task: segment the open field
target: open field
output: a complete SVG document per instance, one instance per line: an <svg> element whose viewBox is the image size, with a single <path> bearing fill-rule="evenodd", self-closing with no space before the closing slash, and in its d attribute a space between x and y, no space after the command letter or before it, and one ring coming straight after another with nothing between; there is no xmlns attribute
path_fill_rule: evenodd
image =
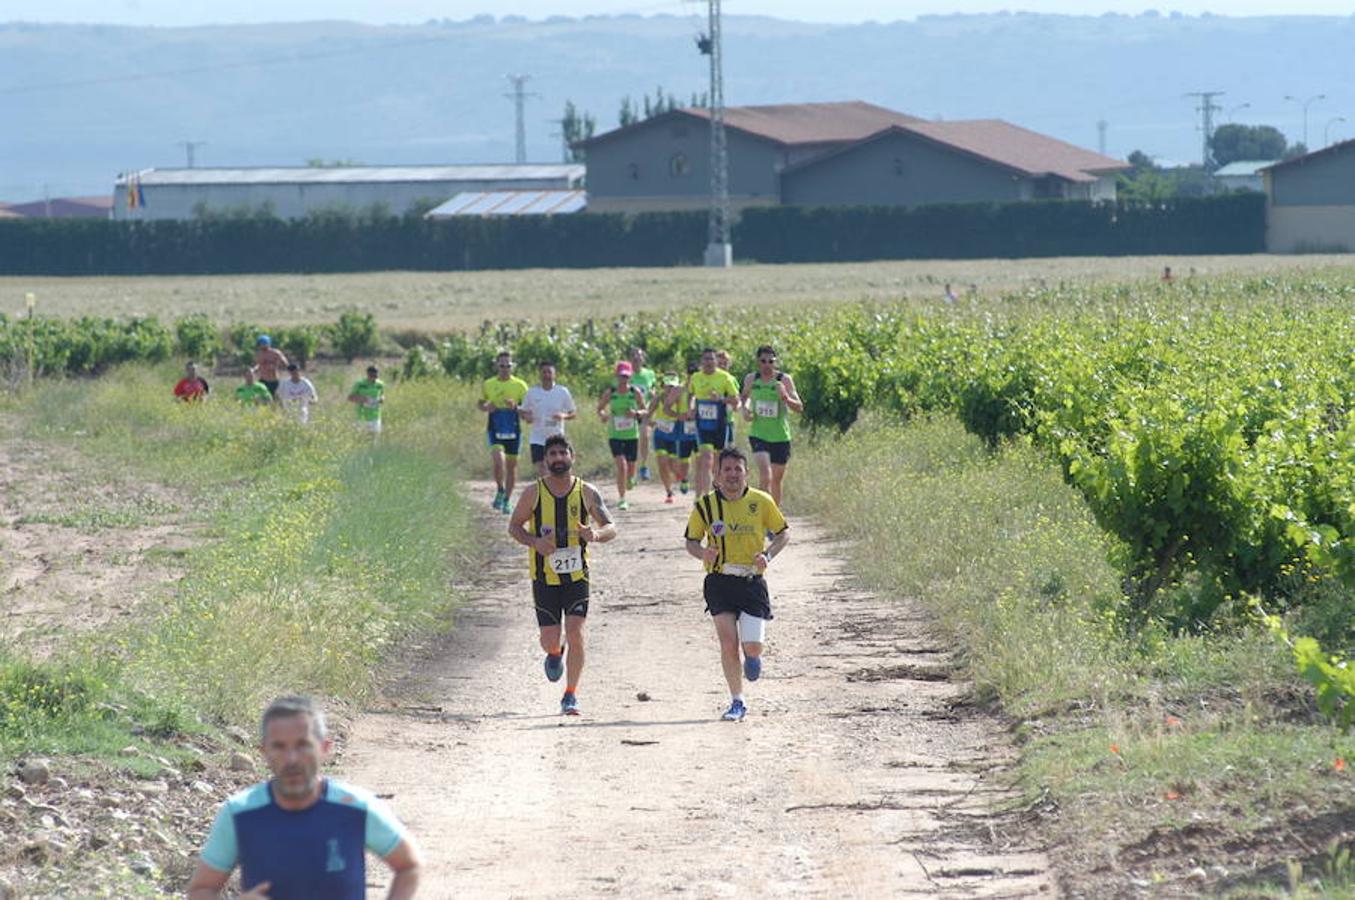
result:
<svg viewBox="0 0 1355 900"><path fill-rule="evenodd" d="M1155 281L1166 264L1181 278L1220 274L1299 273L1352 265L1350 256L1259 256L1078 258L1005 260L876 262L826 265L737 266L731 271L684 269L539 270L449 273L396 272L342 275L109 278L0 277L0 312L16 316L24 311L25 293L36 293L41 316L156 316L165 321L192 313L203 313L222 322L245 321L274 325L332 321L341 310L354 308L373 313L384 328L439 331L479 326L483 321L516 318L561 321L633 311L728 305L744 307L787 305L802 307L863 300L941 299L946 282L961 296L972 292L987 296L1066 283Z"/></svg>

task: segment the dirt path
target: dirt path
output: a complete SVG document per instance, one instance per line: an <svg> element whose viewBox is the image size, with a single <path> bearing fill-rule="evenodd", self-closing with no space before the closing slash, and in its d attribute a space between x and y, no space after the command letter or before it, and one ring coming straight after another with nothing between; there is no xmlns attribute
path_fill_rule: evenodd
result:
<svg viewBox="0 0 1355 900"><path fill-rule="evenodd" d="M643 486L620 519L622 537L594 552L587 666L578 696L585 715L575 720L558 716L559 688L543 676L522 550L508 540L452 635L411 655L383 705L359 717L348 737L341 774L387 796L427 849L429 897L746 896L1052 896L1056 891L1047 860L988 813L1007 796L1000 785L1009 740L994 721L954 705L965 687L947 680L947 657L911 604L855 590L838 549L812 524L792 518L793 541L769 573L774 611L763 678L746 690L751 714L741 725L717 721L727 702L712 626L702 611L699 564L685 555L680 542L687 506L666 507L656 489ZM486 527L501 532L506 518L486 511Z"/></svg>

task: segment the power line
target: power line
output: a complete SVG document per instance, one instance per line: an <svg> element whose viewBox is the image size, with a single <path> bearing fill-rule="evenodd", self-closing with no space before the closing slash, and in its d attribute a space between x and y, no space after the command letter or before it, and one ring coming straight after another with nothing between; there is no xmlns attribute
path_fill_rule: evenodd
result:
<svg viewBox="0 0 1355 900"><path fill-rule="evenodd" d="M524 74L510 74L505 77L513 84L513 92L504 96L515 101L515 161L519 164L526 163L525 101L529 97L539 97L539 94L525 92L525 84L532 76Z"/></svg>
<svg viewBox="0 0 1355 900"><path fill-rule="evenodd" d="M1211 145L1213 130L1213 113L1222 111L1222 107L1214 103L1214 98L1225 94L1221 91L1190 92L1186 96L1199 98L1200 103L1196 110L1201 113L1202 149L1202 164L1206 193L1212 189L1212 174L1215 168Z"/></svg>
<svg viewBox="0 0 1355 900"><path fill-rule="evenodd" d="M705 260L708 267L728 267L732 261L728 180L728 159L724 115L721 24L721 0L709 0L709 31L697 40L699 50L710 57L710 172L711 202L708 223L708 243Z"/></svg>

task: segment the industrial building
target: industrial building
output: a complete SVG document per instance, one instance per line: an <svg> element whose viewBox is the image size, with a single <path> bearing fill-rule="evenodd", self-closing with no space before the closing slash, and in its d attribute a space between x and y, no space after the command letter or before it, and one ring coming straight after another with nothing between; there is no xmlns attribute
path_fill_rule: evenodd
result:
<svg viewBox="0 0 1355 900"><path fill-rule="evenodd" d="M1320 252L1350 252L1355 249L1355 140L1348 140L1308 154L1274 164L1262 170L1267 198L1266 247L1270 253Z"/></svg>
<svg viewBox="0 0 1355 900"><path fill-rule="evenodd" d="M586 170L582 164L505 164L495 165L403 166L376 167L356 166L260 168L205 168L151 169L119 175L114 186L113 217L120 220L192 219L206 215L252 214L264 212L286 220L326 211L361 213L377 210L393 215L432 208L457 195L470 192L572 190L581 187Z"/></svg>
<svg viewBox="0 0 1355 900"><path fill-rule="evenodd" d="M1131 167L1126 163L999 120L929 121L861 101L729 107L724 114L728 149L731 208L778 205L919 205L943 203L1008 202L1038 199L1115 200L1117 174ZM679 109L596 136L577 145L586 151L588 206L590 212L629 212L704 208L709 202L710 111L700 107Z"/></svg>

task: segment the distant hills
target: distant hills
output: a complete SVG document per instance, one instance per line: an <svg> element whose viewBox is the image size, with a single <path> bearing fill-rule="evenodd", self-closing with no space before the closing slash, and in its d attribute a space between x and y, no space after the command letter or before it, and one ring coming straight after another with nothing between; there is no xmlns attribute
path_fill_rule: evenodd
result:
<svg viewBox="0 0 1355 900"><path fill-rule="evenodd" d="M530 73L527 130L531 161L559 160L558 119L567 98L598 117L599 131L615 126L620 99L666 89L683 99L706 88L706 61L694 47L703 22L697 16L621 16L531 21L485 17L412 26L374 26L337 22L183 29L0 23L0 201L101 193L121 170L183 165L185 140L194 142L198 166L302 164L310 158L375 164L512 161L514 124L507 73ZM1275 124L1292 140L1303 140L1301 105L1282 98L1327 95L1309 104L1308 145L1355 134L1355 17L1079 16L996 14L922 17L914 21L843 26L732 16L726 19L726 95L731 105L858 98L929 118L998 117L1097 150L1099 120L1106 120L1106 152L1121 158L1138 148L1167 161L1198 160L1201 139L1192 91L1222 91L1220 121Z"/></svg>

